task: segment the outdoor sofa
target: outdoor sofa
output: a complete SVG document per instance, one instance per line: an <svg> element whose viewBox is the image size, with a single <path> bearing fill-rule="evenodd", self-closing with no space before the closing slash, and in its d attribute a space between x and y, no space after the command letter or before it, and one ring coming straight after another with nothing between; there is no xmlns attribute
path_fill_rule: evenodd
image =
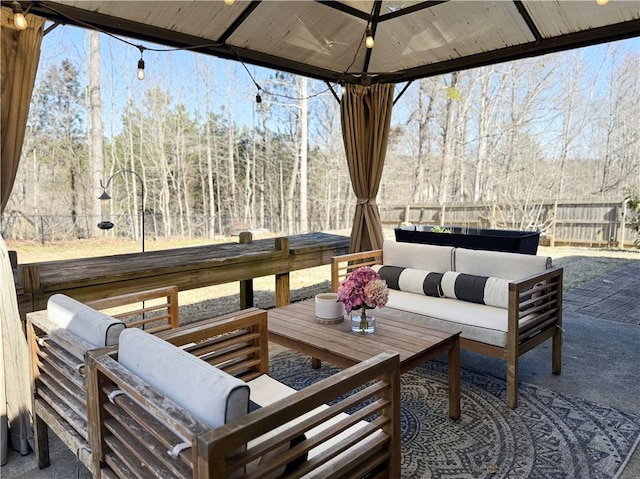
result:
<svg viewBox="0 0 640 479"><path fill-rule="evenodd" d="M367 265L378 271L391 289L386 307L407 311L421 315L420 323L430 328L451 332L460 332L461 348L506 360L507 372L506 405L513 410L517 405L518 377L518 362L521 355L552 338L552 372L559 375L561 371L562 325L562 291L563 269L552 266L550 257L391 241L385 241L382 249L339 256L332 259L332 289L337 291L342 279L359 267Z"/></svg>

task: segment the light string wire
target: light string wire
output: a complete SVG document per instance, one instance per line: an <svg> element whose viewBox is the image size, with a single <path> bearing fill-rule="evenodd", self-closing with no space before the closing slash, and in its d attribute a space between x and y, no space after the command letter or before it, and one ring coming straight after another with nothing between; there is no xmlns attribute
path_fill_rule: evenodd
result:
<svg viewBox="0 0 640 479"><path fill-rule="evenodd" d="M141 44L137 44L98 27L72 17L56 9L47 3L43 3L42 6L62 17L74 24L82 26L88 29L98 31L116 40L138 49L142 57L144 51L162 52L185 51L189 51L209 47L225 47L231 50L247 72L251 80L257 89L271 96L300 101L306 99L312 99L320 96L332 90L332 86L330 86L323 90L304 97L299 97L271 92L262 88L257 82L251 73L235 48L231 45L219 42L213 42L197 45L181 47L148 47ZM362 40L359 44L353 59L351 63L344 72L340 75L340 79L332 84L334 86L342 83L344 77L355 62L362 43ZM365 32L361 38L364 39Z"/></svg>
<svg viewBox="0 0 640 479"><path fill-rule="evenodd" d="M340 79L335 83L340 84L344 83L344 78L356 61L359 53L366 38L367 34L367 28L372 23L376 3L375 0L372 3L372 5L368 21L364 31L363 32L351 62L345 70L340 76ZM367 73L362 72L363 76Z"/></svg>

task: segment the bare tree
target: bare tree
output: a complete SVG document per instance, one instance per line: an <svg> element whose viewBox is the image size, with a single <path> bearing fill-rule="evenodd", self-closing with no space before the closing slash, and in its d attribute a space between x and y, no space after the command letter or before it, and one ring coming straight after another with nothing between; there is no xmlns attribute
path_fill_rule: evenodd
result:
<svg viewBox="0 0 640 479"><path fill-rule="evenodd" d="M91 182L93 186L97 189L103 177L104 157L103 153L104 149L103 138L102 111L100 80L100 33L93 30L90 34L90 63L89 86L90 116L91 121L90 136L90 160ZM92 215L95 221L99 221L101 214L101 204L98 198L99 194L92 195ZM98 231L91 227L89 230L91 236ZM91 192L96 190L89 189Z"/></svg>

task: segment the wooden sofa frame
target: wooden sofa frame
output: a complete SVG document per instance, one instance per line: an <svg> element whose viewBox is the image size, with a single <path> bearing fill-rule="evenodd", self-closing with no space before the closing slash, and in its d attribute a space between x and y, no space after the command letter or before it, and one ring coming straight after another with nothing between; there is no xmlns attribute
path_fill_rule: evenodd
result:
<svg viewBox="0 0 640 479"><path fill-rule="evenodd" d="M513 410L517 406L518 388L518 367L519 357L552 337L552 373L557 375L561 374L562 326L562 307L563 269L555 267L543 272L520 279L510 281L508 296L508 326L506 347L491 345L467 338L460 338L460 347L467 350L506 360L507 396L506 405ZM380 249L332 257L332 291L337 292L340 282L353 271L359 267L383 264L383 251ZM530 315L537 315L536 321L529 321L525 327L519 327L519 320ZM428 317L429 311L423 312Z"/></svg>
<svg viewBox="0 0 640 479"><path fill-rule="evenodd" d="M39 467L44 468L50 465L48 437L48 428L52 429L56 434L77 456L87 468L92 464L88 440L84 366L84 354L96 347L66 330L61 329L48 318L46 310L27 313L27 337L30 353L31 366L32 408L34 416L34 442ZM142 327L151 332L161 331L178 326L178 289L174 285L161 288L121 295L85 303L95 309L118 308L119 313L112 315L126 323L128 327Z"/></svg>
<svg viewBox="0 0 640 479"><path fill-rule="evenodd" d="M305 451L331 440L342 431L365 418L375 416L368 424L304 463L287 477L359 478L400 478L400 404L399 359L397 353L385 353L340 372L326 379L213 430L123 367L117 361L117 350L89 352L86 365L88 381L90 434L93 451L93 477L160 477L201 478L244 477L243 468L279 446L289 450L264 461L249 477L265 477ZM268 372L267 313L253 308L234 315L200 322L163 333L159 337L244 380L248 380ZM336 421L321 432L307 437L292 449L288 449L290 441L316 426L332 419ZM175 457L167 453L179 442L189 445ZM278 431L262 443L249 442L274 430ZM362 409L347 415L341 413L364 402ZM243 444L248 444L246 452L236 452ZM109 397L113 390L121 390L115 396ZM317 408L330 402L329 408Z"/></svg>

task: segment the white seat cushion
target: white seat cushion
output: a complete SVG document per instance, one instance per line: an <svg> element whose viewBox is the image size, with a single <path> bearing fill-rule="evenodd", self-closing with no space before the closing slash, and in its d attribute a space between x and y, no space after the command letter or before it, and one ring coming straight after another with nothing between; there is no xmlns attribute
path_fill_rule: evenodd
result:
<svg viewBox="0 0 640 479"><path fill-rule="evenodd" d="M257 404L263 407L267 406L296 392L297 391L283 384L267 375L261 375L247 383L251 389L251 400ZM323 442L318 446L309 451L308 458L310 459L328 449L340 441L350 437L354 431L367 425L366 421L360 421L327 441ZM306 432L305 436L309 439L348 416L346 413L340 413L318 426ZM248 444L250 448L278 434L283 427L275 429ZM310 416L328 408L328 405L324 404L295 419L292 423L297 424ZM331 468L330 463L309 474L312 477L322 477L326 468ZM343 456L348 456L349 449L336 458L336 461ZM268 478L279 476L275 474Z"/></svg>
<svg viewBox="0 0 640 479"><path fill-rule="evenodd" d="M501 347L506 347L507 341L507 331L508 309L462 301L457 299L430 297L401 291L389 290L389 299L385 307L425 315L424 324L431 328L453 333L460 332L461 337Z"/></svg>
<svg viewBox="0 0 640 479"><path fill-rule="evenodd" d="M213 428L220 426L247 413L249 397L249 386L243 381L219 369L167 342L136 328L129 328L122 332L119 345L118 362L170 399Z"/></svg>
<svg viewBox="0 0 640 479"><path fill-rule="evenodd" d="M55 294L49 298L47 306L47 318L61 328L65 329L98 348L118 344L118 338L126 326L122 321L117 320L74 299L62 294Z"/></svg>

